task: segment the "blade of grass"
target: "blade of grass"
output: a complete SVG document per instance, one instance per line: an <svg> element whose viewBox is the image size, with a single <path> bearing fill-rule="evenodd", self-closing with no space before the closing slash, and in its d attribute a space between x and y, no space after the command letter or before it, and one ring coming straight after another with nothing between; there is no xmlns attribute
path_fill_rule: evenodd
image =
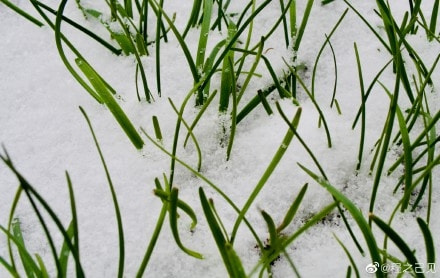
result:
<svg viewBox="0 0 440 278"><path fill-rule="evenodd" d="M104 169L111 194L114 207L117 224L118 234L119 259L118 266L118 277L121 278L123 277L124 269L125 249L124 232L123 227L122 218L117 197L110 174L98 141L90 121L84 109L80 106L79 108L85 119L89 127L91 133L101 161L101 163Z"/></svg>
<svg viewBox="0 0 440 278"><path fill-rule="evenodd" d="M428 264L435 264L436 260L435 259L435 247L433 239L432 234L427 223L421 218L417 218L417 222L423 234L423 236L425 241L426 255L426 259Z"/></svg>
<svg viewBox="0 0 440 278"><path fill-rule="evenodd" d="M280 225L276 228L276 230L278 234L283 230L290 224L294 217L304 197L308 187L308 186L307 182L301 189L300 191L287 212L283 220Z"/></svg>
<svg viewBox="0 0 440 278"><path fill-rule="evenodd" d="M179 248L187 254L195 258L199 259L203 259L203 255L187 248L181 242L178 230L178 226L177 219L178 219L177 210L178 204L177 206L178 198L178 190L175 186L171 189L170 200L169 215L170 225L173 235L174 238Z"/></svg>
<svg viewBox="0 0 440 278"><path fill-rule="evenodd" d="M0 2L4 4L15 12L21 16L25 18L39 27L45 26L44 25L44 24L34 17L32 16L28 13L21 9L17 6L11 2L7 0L0 0Z"/></svg>
<svg viewBox="0 0 440 278"><path fill-rule="evenodd" d="M203 67L208 39L212 12L213 4L212 0L203 0L203 18L201 26L197 50L196 59L196 67L199 72L203 73L205 69ZM203 94L203 90L199 90L198 95L196 101L196 105L202 105L205 101L206 96Z"/></svg>
<svg viewBox="0 0 440 278"><path fill-rule="evenodd" d="M369 217L395 244L405 256L407 259L409 264L410 264L414 271L415 276L420 278L425 277L423 274L418 271L415 271L415 266L419 265L419 264L416 258L413 253L413 252L404 241L398 234L396 231L395 231L388 225L378 217L374 214L370 214Z"/></svg>
<svg viewBox="0 0 440 278"><path fill-rule="evenodd" d="M39 268L37 263L33 260L32 256L28 253L28 251L22 244L19 239L18 239L12 234L2 226L0 226L0 229L14 244L16 246L21 257L22 263L25 269L26 274L28 275L28 271L30 276L27 277L34 277L34 273L39 277L41 276L41 272Z"/></svg>
<svg viewBox="0 0 440 278"><path fill-rule="evenodd" d="M351 266L354 270L355 274L357 278L360 278L360 274L355 262L348 249L347 248L339 238L334 234L333 235L334 237L338 243L342 248L349 259ZM351 277L351 275L347 275L347 277Z"/></svg>
<svg viewBox="0 0 440 278"><path fill-rule="evenodd" d="M360 171L363 155L364 144L365 136L366 114L365 103L366 97L365 99L365 94L363 77L361 64L358 50L357 45L358 44L354 43L354 47L357 65L360 86L361 98L362 101L361 106L361 132L359 148L358 157L358 162L356 167L356 171Z"/></svg>
<svg viewBox="0 0 440 278"><path fill-rule="evenodd" d="M232 245L227 242L217 221L210 205L207 199L202 187L199 187L199 195L203 210L209 226L212 233L215 241L218 248L224 264L231 278L232 277L247 277L241 274L244 272L240 262L239 261L238 257L232 256L231 258L231 250L228 251L227 245L229 245L229 248L232 249Z"/></svg>
<svg viewBox="0 0 440 278"><path fill-rule="evenodd" d="M330 192L337 200L343 204L350 213L356 222L360 229L364 237L369 249L372 261L380 264L382 261L379 253L375 238L370 227L360 211L350 200L335 188L325 179L319 177L311 171L305 167L300 164L298 164L304 171L318 183ZM376 278L384 277L382 272L378 271L380 272L376 272Z"/></svg>
<svg viewBox="0 0 440 278"><path fill-rule="evenodd" d="M269 178L284 155L294 136L293 131L289 128L281 144L270 163L257 184L241 210L239 216L235 222L233 230L231 234L231 243L233 243L237 232L242 220L255 199L266 183ZM296 129L298 126L301 114L302 109L299 107L291 123Z"/></svg>
<svg viewBox="0 0 440 278"><path fill-rule="evenodd" d="M22 248L18 248L20 258L24 269L26 274L28 277L32 277L36 269L40 270L39 269L36 265L34 261L27 258L25 257L29 254L28 253L23 237L21 229L20 221L17 217L14 222L12 224L12 233L18 244L19 244L23 247ZM37 276L41 274L41 272L36 272Z"/></svg>
<svg viewBox="0 0 440 278"><path fill-rule="evenodd" d="M101 78L98 76L93 68L80 58L77 58L75 61L81 70L87 77L101 98L115 118L122 128L132 143L137 149L141 149L143 147L144 143L142 139L127 116L108 90L105 85Z"/></svg>
<svg viewBox="0 0 440 278"><path fill-rule="evenodd" d="M231 57L227 56L228 59L229 71L231 74L231 79L232 83L231 86L232 102L231 123L230 133L229 140L227 148L227 152L226 159L228 161L231 155L233 144L235 138L236 128L237 120L236 122L237 114L237 97L236 86L236 82L234 74L233 61Z"/></svg>

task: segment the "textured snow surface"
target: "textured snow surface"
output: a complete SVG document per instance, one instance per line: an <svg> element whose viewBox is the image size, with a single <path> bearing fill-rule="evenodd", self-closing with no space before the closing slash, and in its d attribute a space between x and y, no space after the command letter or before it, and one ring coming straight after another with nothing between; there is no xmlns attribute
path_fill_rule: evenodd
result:
<svg viewBox="0 0 440 278"><path fill-rule="evenodd" d="M56 49L53 31L48 27L38 28L0 4L0 95L0 143L4 145L17 168L48 202L67 225L71 218L65 173L67 169L73 182L78 210L81 258L88 277L115 277L117 272L118 246L117 229L113 206L104 171L87 124L78 107L82 106L88 113L100 144L115 186L123 218L126 243L126 277L133 277L138 269L154 228L162 203L153 193L155 178L170 173L170 158L147 140L143 151L136 151L107 108L92 99L73 78L64 66ZM334 78L334 67L330 49L326 47L319 63L315 83L315 95L329 124L333 147L328 149L324 128L318 128L318 113L310 99L302 89L297 96L303 110L298 131L319 160L332 184L339 189L367 215L374 176L368 174L373 155L370 151L381 133L389 106L389 98L379 85L375 86L367 103L365 149L362 169L355 173L361 125L352 130L351 126L361 102L358 75L353 45L357 42L366 87L390 57L384 48L358 16L350 10L331 40L338 64L337 98L343 114L330 107ZM241 208L267 167L287 131L287 126L275 109L275 101L279 101L288 118L292 118L297 108L274 92L268 99L276 114L268 116L261 106L256 109L238 125L231 158L226 162L226 148L220 145L223 127L229 125L228 119L218 115L216 98L194 131L203 153L202 173L227 194ZM121 98L120 104L136 127L143 127L150 135L154 134L151 118L155 114L160 121L166 150L171 150L177 116L169 102L170 97L178 108L193 85L192 76L182 51L175 37L169 32L169 44L161 43L162 98L156 95L154 51L143 59L155 103L137 102L134 79L135 60L133 56L115 56L79 32L63 25L63 31L95 68L116 90ZM206 258L201 261L187 256L175 244L167 220L147 269L147 277L226 277L227 273L203 214L198 195L200 185L214 201L227 230L231 231L237 215L229 205L212 188L179 165L176 169L174 181L179 190L179 197L193 207L200 221L192 234L189 229L191 220L183 214L179 221L181 238L184 245L203 254ZM302 186L308 181L309 188L295 219L285 233L294 232L313 214L332 202L330 194L309 178L297 165L297 161L318 173L310 156L294 138L284 157L246 215L263 241L269 235L260 212L263 208L279 223ZM350 262L333 236L333 232L341 239L354 256L362 275L367 276L363 269L371 260L360 255L335 210L333 219L318 224L296 240L287 250L303 277L343 277ZM348 6L341 0L323 7L316 0L298 55L298 62L308 66L303 77L308 87L316 56L328 33ZM40 254L46 262L52 262L51 253L39 223L27 200L23 198L18 207L16 216L20 219L26 244L32 252ZM426 197L420 209L413 213L397 214L393 226L411 246L416 248L419 260L425 261L423 237L414 217L426 215ZM374 213L387 220L401 196L392 192L402 173L403 168L381 180ZM6 225L11 204L18 185L17 180L4 164L0 164L0 224ZM281 27L265 44L265 53L280 76L286 68L282 58L289 60L293 54L285 45ZM260 256L256 244L246 227L242 224L234 247L249 272ZM272 27L280 12L279 1L273 1L255 20L253 44ZM429 43L424 33L420 31L409 39L429 68L440 51L438 42ZM438 168L434 170L433 214L430 225L437 249L440 250L440 240L439 199L440 172ZM257 70L263 77L253 78L238 110L252 98L257 90L271 85L272 79L261 62ZM381 19L374 14L375 1L351 1L384 38ZM95 30L103 37L108 39L108 32L97 22L84 20L74 1L70 1L65 11L66 15ZM197 154L192 142L184 149L182 144L186 132L182 126L177 157L196 168ZM169 14L177 12L176 25L182 29L191 7L190 1L173 5L168 2L165 8ZM436 70L433 77L434 89L429 93L431 112L439 111L440 103L438 92L440 71ZM290 277L294 275L286 259L280 259L273 268L275 277ZM196 53L199 31L193 29L186 39L192 53ZM389 67L379 79L388 88L394 87L394 75ZM190 124L198 111L191 100L183 115ZM227 35L212 30L209 37L208 50ZM394 146L388 155L387 166L394 162L401 150ZM0 256L7 257L6 238L0 236ZM407 1L392 7L397 15L406 10ZM230 11L242 11L242 1L232 1ZM409 108L409 101L402 92L400 107ZM356 234L363 238L353 219L348 218ZM27 1L18 1L20 6L33 13ZM81 1L99 9L106 7L92 1ZM221 79L217 74L210 88L217 88ZM390 252L399 255L399 251L390 243ZM299 1L299 14L303 13L303 1ZM434 1L425 1L427 11ZM8 274L0 267L0 278ZM53 228L55 237L61 245L60 237ZM49 263L49 271L55 271L55 267ZM48 1L54 7L57 1Z"/></svg>

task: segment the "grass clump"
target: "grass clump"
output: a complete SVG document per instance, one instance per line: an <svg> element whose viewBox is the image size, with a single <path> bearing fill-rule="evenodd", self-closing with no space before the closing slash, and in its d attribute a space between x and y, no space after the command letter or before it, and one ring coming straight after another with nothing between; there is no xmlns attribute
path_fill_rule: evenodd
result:
<svg viewBox="0 0 440 278"><path fill-rule="evenodd" d="M437 131L440 114L430 102L440 55L430 64L412 44L412 38L423 28L427 43L438 43L437 24L439 1L435 1L428 17L423 11L421 0L409 1L408 9L400 22L387 1L377 0L373 10L382 23L381 29L374 26L352 1L321 1L321 7L314 1L248 1L239 12L231 11L232 1L194 0L185 18L178 12L174 13L165 0L103 1L103 10L89 9L86 2L77 0L76 5L84 16L83 21L94 19L108 32L105 39L89 26L64 15L68 0L62 0L57 9L37 0L29 0L39 18L8 0L0 0L7 7L38 27L46 25L53 29L58 53L65 67L94 101L108 109L134 147L139 151L150 143L170 160L169 169L162 169L163 177L154 179L153 193L161 207L142 257L137 258L136 278L149 275L149 267L163 232L169 232L180 252L202 265L208 250L192 250L193 243L182 236L184 231L197 232L196 228L209 230L210 241L217 247L219 257L229 277L273 276L277 271L278 259L282 259L296 277L300 277L302 267L296 259L295 244L300 236L307 236L328 215L336 209L345 225L330 231L350 262L342 267L347 277L364 275L360 261L367 251L376 277L388 277L384 267L391 263L402 266L408 264L408 274L422 278L435 264L435 238L431 232L432 207L436 179L434 170L440 163ZM77 277L85 277L87 270L83 268L84 252L80 252L80 235L74 186L67 171L66 175L71 214L67 225L49 203L17 169L4 148L0 158L18 179L18 187L9 214L8 224L0 227L7 241L7 257L0 257L0 265L14 277L65 277L74 272ZM61 28L66 23L85 36L87 42L96 42L112 55L132 57L137 102L145 102L144 109L154 108L158 99L166 96L175 115L174 133L162 128L168 116L157 110L150 114L154 137L127 116L113 87L85 56L69 39L68 32ZM255 184L248 185L248 195L242 196L219 181L210 178L213 158L205 138L214 130L201 130L201 125L210 126L213 118L221 120L221 138L215 138L216 147L222 151L225 165L234 167L242 154L242 140L255 140L241 136L251 121L271 124L266 117L283 124L266 127L269 132L285 134L274 153L259 164L266 165ZM340 84L348 80L341 77L341 57L337 33L347 22L350 13L369 31L377 44L385 50L386 60L374 70L375 76L367 83L367 58L358 42L353 43L353 52L350 57L356 64L359 91L350 95L358 101L347 104ZM339 178L330 169L334 169L322 148L338 157L337 148L342 146L338 135L332 128L338 124L338 119L350 116L351 129L360 128L360 138L355 148L357 153L352 169L347 170L350 176ZM96 146L111 195L118 237L117 277L132 275L126 264L126 228L118 196L92 124L84 109L80 107ZM307 30L314 19L313 9L329 9L332 5L344 6L334 23L321 38L311 38L320 42L313 65L303 61L301 46L309 39ZM21 220L15 211L25 196L41 227L53 260L39 254L31 254ZM289 172L303 185L284 207L276 203L276 212L271 211L266 192L278 192L270 187L271 179L280 177L286 160L290 164ZM420 271L420 255L395 225L397 215L413 215L418 210L415 219L423 239L427 270ZM389 98L385 119L374 124L380 131L375 145L369 145L372 132L368 128L370 102L380 92ZM164 69L170 66L183 67L191 74L190 87L172 93L166 92L164 80L171 80ZM331 55L330 79L327 98L317 89L320 78L318 64L326 54ZM360 208L357 193L339 184L343 178L349 180L360 176L373 182L359 186L363 196L369 195L366 207ZM315 211L308 211L306 193L322 186L330 201L321 203ZM256 245L260 256L251 263L244 257L240 241L245 233ZM164 63L165 48L173 41L187 64L171 65ZM284 63L275 63L267 45L280 38L288 56L281 59ZM306 114L317 117L322 138L311 138ZM386 210L377 208L383 192L388 192L391 206L396 203L391 215L382 215ZM274 15L266 30L256 30L268 9ZM339 238L345 231L357 250L353 251L349 243ZM385 186L391 177L397 182L394 192ZM258 217L253 217L255 203L261 199ZM306 222L297 221L301 214L312 215ZM184 190L191 191L198 204L189 199ZM394 244L401 253L394 254L388 243ZM186 217L191 221L189 229L181 224ZM348 105L356 108L351 116L345 110ZM181 151L192 143L195 150ZM231 211L233 218L224 215L227 209ZM188 152L196 158L188 162ZM149 87L154 80L156 93ZM259 152L256 146L252 146L252 152ZM189 38L197 38L195 45ZM377 245L383 239L383 248ZM197 224L203 219L205 226Z"/></svg>

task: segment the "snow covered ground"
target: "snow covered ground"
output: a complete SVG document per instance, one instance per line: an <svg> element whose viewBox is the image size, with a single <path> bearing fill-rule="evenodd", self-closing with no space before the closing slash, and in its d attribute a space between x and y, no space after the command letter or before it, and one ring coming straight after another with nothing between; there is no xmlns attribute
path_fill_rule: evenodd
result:
<svg viewBox="0 0 440 278"><path fill-rule="evenodd" d="M125 229L126 249L126 277L134 276L140 264L159 215L162 201L153 194L154 178L169 175L170 158L147 140L143 150L136 151L109 111L90 97L66 70L56 49L53 32L49 27L38 28L0 4L0 95L0 140L18 169L39 191L66 223L71 219L65 173L67 169L73 182L78 210L81 258L88 277L115 277L117 272L118 244L116 220L104 171L87 124L78 107L82 106L89 115L104 154L119 200ZM318 128L318 114L312 102L303 90L299 90L298 99L303 110L298 130L321 163L331 183L339 189L367 215L374 175L369 175L369 167L374 153L370 152L381 133L389 107L389 97L377 83L367 101L365 151L361 170L356 172L360 133L360 124L353 131L351 126L361 102L358 74L353 43L358 45L365 84L369 84L379 70L391 57L367 27L350 9L331 40L337 60L338 72L337 98L342 114L330 107L334 78L334 67L330 50L327 46L317 68L315 95L329 124L333 147L328 149L324 128ZM203 153L202 173L226 193L241 208L271 160L288 128L275 109L275 101L279 101L284 111L292 118L297 108L274 92L268 99L275 113L270 117L260 106L238 125L231 158L226 162L226 148L219 144L225 119L219 116L216 104L211 106L194 131ZM161 47L162 97L156 97L152 104L137 101L134 80L135 60L133 56L115 56L77 31L63 24L63 31L95 68L117 91L121 98L120 104L136 127L142 127L150 134L154 134L151 118L155 114L160 121L166 150L171 150L177 117L169 102L168 97L179 107L194 82L176 38L170 34L168 43ZM197 189L202 186L214 201L227 230L231 230L237 214L214 190L183 167L177 165L174 182L179 189L179 197L195 209L199 222L193 234L189 231L190 220L184 215L179 221L182 243L206 256L204 260L197 260L186 255L176 246L167 220L146 272L148 277L226 277L227 273L202 211ZM269 236L260 212L263 208L278 224L305 182L310 183L304 200L293 223L285 232L294 232L313 214L332 202L332 196L298 167L297 161L318 172L306 151L295 138L284 156L246 216L263 240ZM370 262L369 256L361 257L336 211L333 217L316 225L289 246L288 251L302 277L343 277L350 262L334 238L333 233L343 241L354 256L363 277L369 276L364 269ZM316 0L298 55L298 62L307 65L304 78L308 87L316 56L328 33L348 6L341 0L322 7ZM23 198L17 210L27 247L50 263L51 254L40 225L28 202ZM426 197L420 209L413 213L397 214L392 226L416 252L419 259L425 261L424 240L415 218L426 215ZM386 221L402 195L392 193L404 168L381 180L374 213ZM6 226L10 208L18 184L16 179L4 164L0 164L0 224ZM265 53L278 75L287 69L283 61L293 56L285 46L281 27L265 44ZM251 235L243 224L234 247L248 272L258 260L259 252ZM440 43L427 41L425 33L420 30L408 40L429 67L440 52ZM434 186L430 227L436 248L440 250L440 221L437 215L440 209L440 169L433 170ZM270 29L279 15L279 1L273 1L255 20L253 43ZM383 21L374 13L375 1L351 1L384 38L385 34L379 27ZM272 79L261 62L257 70L263 77L254 78L244 96L243 105L254 96L257 90L271 84ZM85 21L72 0L64 13L108 38L108 34L98 21ZM183 128L177 156L195 168L197 160L195 148L191 141L184 150L182 138L186 135ZM190 7L189 3L174 5L166 3L165 11L177 11L176 26L184 26ZM434 89L429 93L431 112L439 111L440 101L438 93L440 71L436 70L433 75ZM150 87L155 92L154 52L143 60ZM282 259L273 266L274 277L290 277L294 275L286 260ZM186 40L193 54L197 50L198 30L191 30ZM379 79L389 88L393 88L395 77L389 67ZM208 43L209 50L227 34L211 31ZM191 99L184 116L190 123L198 111ZM393 163L402 150L394 145L388 155L386 167ZM407 10L407 3L393 3L392 10L401 15ZM0 256L7 258L6 237L0 238ZM233 0L229 11L241 11L243 4ZM15 1L27 10L35 14L27 1ZM402 93L401 108L409 108L409 100ZM434 1L424 1L423 9L429 12ZM399 255L399 251L390 243L389 253ZM219 87L219 74L211 84L212 88ZM355 222L348 218L356 234L360 234ZM298 1L300 15L305 1ZM8 275L0 266L0 277ZM54 265L49 264L50 271L55 271ZM373 228L376 236L382 232ZM47 1L55 7L56 1ZM61 242L60 235L53 235Z"/></svg>

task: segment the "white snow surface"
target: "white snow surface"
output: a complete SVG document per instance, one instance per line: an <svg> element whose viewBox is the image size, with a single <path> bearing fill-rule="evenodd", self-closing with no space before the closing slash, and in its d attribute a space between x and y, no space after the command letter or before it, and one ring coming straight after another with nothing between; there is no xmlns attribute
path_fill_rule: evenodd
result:
<svg viewBox="0 0 440 278"><path fill-rule="evenodd" d="M170 174L170 158L142 136L146 143L142 151L136 150L106 107L97 103L73 78L62 63L56 48L53 31L48 27L39 28L0 4L0 94L0 140L17 168L55 210L66 226L71 218L65 170L69 173L73 183L78 211L81 260L88 277L113 277L117 275L118 238L115 214L104 170L87 124L78 107L82 106L90 117L110 172L121 209L126 242L125 277L133 277L139 267L154 229L162 203L153 193L155 178ZM353 201L367 217L374 175L369 175L369 167L374 153L370 152L382 131L389 105L389 98L379 85L375 85L367 102L365 150L361 171L355 172L360 135L360 124L352 131L351 126L361 102L358 74L353 44L357 43L366 87L391 57L369 29L351 9L331 39L338 65L337 99L343 114L329 107L332 95L334 76L332 55L327 45L318 65L315 88L315 95L329 124L333 147L328 149L324 128L318 128L318 112L304 90L297 91L302 110L298 131L321 163L331 183ZM231 158L226 162L226 148L219 145L223 125L230 121L218 115L216 98L194 131L203 153L202 173L232 199L239 207L243 206L277 150L288 128L274 107L277 100L290 119L298 109L288 100L281 100L275 91L268 99L275 113L269 117L261 106L256 109L238 125ZM158 116L164 138L162 146L171 151L177 117L167 98L171 98L178 108L193 85L191 73L179 44L170 31L168 43L161 43L162 97L157 97L155 76L155 53L142 59L155 101L151 103L137 101L134 81L135 57L114 55L81 33L63 24L63 32L106 80L114 87L121 98L119 103L136 127L142 127L153 136L152 115ZM203 254L206 259L198 260L187 256L176 246L167 220L146 271L147 277L226 277L227 273L202 211L197 188L202 187L213 200L227 230L231 231L238 214L210 186L178 164L173 182L179 189L179 197L190 205L196 212L199 222L193 234L189 229L191 220L183 214L179 220L180 236L184 245ZM259 210L265 210L279 223L302 186L309 182L308 191L293 222L285 233L293 233L313 214L332 202L332 196L297 166L298 162L319 173L306 151L294 137L285 155L247 214L262 241L268 237L267 228ZM364 268L370 261L365 241L360 240L367 254L364 258L357 250L342 221L335 217L308 230L286 249L303 277L344 277L350 261L332 235L341 239L354 256L363 277L369 277ZM316 56L328 33L348 6L341 0L324 6L316 0L298 54L298 61L309 67L304 74L305 83L310 87L310 78ZM55 273L51 252L40 224L24 195L18 206L16 215L20 220L27 246L32 252L40 254L51 272ZM426 216L426 197L420 209L413 213L398 213L392 225L415 251L419 259L425 261L424 241L415 216ZM386 221L401 197L401 192L391 194L403 171L400 167L392 176L381 178L374 213ZM6 226L18 182L6 165L0 163L0 224ZM285 45L281 27L265 44L265 53L278 75L286 68L282 58L289 60L293 54ZM258 261L259 255L255 240L243 224L234 246L248 273ZM440 51L439 43L427 41L425 33L421 29L408 40L430 68ZM272 1L257 18L254 25L253 44L272 27L280 12L279 1ZM436 248L440 250L439 190L440 172L438 167L433 170L434 186L430 227L433 234ZM384 38L381 19L374 13L375 1L350 1ZM272 80L261 62L257 70L263 77L253 79L240 104L239 110L253 97L258 89L268 86ZM98 21L85 21L73 0L66 7L65 15L77 20L109 40L109 35ZM191 166L196 168L197 156L193 142L182 148L186 131L182 125L177 156ZM173 5L166 0L165 10L170 14L177 12L176 25L182 29L191 7L190 1ZM431 113L438 111L440 104L438 93L440 71L436 70L433 75L434 87L429 89ZM273 266L274 277L293 277L294 273L284 258ZM188 34L187 41L192 53L196 53L199 31L195 29ZM192 98L183 114L190 124L198 111ZM379 80L391 89L394 85L394 75L389 67ZM211 31L208 46L209 50L227 34ZM392 165L401 150L399 146L389 152L386 166ZM7 258L6 235L0 236L0 256ZM406 10L407 0L391 5L397 15ZM240 12L246 1L232 1L230 10ZM32 14L37 15L26 1L13 1ZM402 110L409 108L409 101L402 91L400 102ZM363 237L353 218L347 217L359 239ZM97 1L82 1L86 5L104 9ZM52 226L53 234L59 247L63 241ZM401 257L397 248L390 243L389 252ZM429 11L434 1L424 1L423 9ZM220 78L216 75L210 88L218 87ZM305 1L298 1L300 16ZM6 270L0 267L0 277L7 276ZM55 8L58 1L46 1ZM374 234L381 235L379 229L373 228ZM73 264L68 267L73 276Z"/></svg>

